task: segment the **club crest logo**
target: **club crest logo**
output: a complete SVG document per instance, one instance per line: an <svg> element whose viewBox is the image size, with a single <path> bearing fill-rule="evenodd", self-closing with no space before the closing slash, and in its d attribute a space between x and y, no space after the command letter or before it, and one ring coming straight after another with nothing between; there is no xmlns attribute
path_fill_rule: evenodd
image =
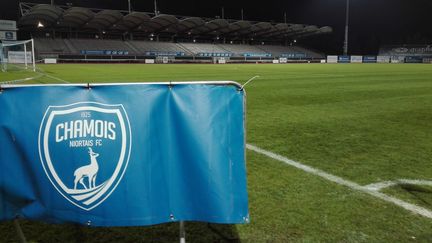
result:
<svg viewBox="0 0 432 243"><path fill-rule="evenodd" d="M93 209L107 199L116 188L125 173L129 160L131 148L131 131L128 117L123 105L112 105L89 102L84 102L61 106L50 106L46 111L39 130L39 154L42 165L49 180L59 193L70 202L80 208L88 211Z"/></svg>

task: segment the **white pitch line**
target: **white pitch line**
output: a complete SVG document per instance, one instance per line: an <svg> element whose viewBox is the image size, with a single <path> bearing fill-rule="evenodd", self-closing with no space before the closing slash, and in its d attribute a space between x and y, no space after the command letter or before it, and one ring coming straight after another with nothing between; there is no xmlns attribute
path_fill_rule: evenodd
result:
<svg viewBox="0 0 432 243"><path fill-rule="evenodd" d="M14 84L23 82L28 81L29 81L39 78L43 76L43 74L38 74L38 75L31 77L21 79L13 80L4 81L0 82L0 84Z"/></svg>
<svg viewBox="0 0 432 243"><path fill-rule="evenodd" d="M70 82L60 78L47 74L41 69L37 69L41 71L36 72L39 74L33 77L25 78L21 79L13 80L4 81L0 82L0 85L5 84L14 84L19 83L36 79L40 78L43 76L50 77L48 78L54 79L61 82L66 83L70 83Z"/></svg>
<svg viewBox="0 0 432 243"><path fill-rule="evenodd" d="M432 186L432 181L430 180L402 179L397 179L399 180L391 181L387 181L376 183L371 184L364 186L366 188L370 190L379 191L385 188L397 185L421 185Z"/></svg>
<svg viewBox="0 0 432 243"><path fill-rule="evenodd" d="M43 74L48 77L64 83L71 83L67 81L57 77L50 75L49 75L45 73Z"/></svg>
<svg viewBox="0 0 432 243"><path fill-rule="evenodd" d="M48 74L41 68L37 67L36 70L37 68L38 73L40 73L45 76L61 82L66 83L70 83L69 81L53 76Z"/></svg>
<svg viewBox="0 0 432 243"><path fill-rule="evenodd" d="M396 205L414 213L432 219L432 212L428 209L406 202L396 198L392 197L380 192L372 190L364 186L362 186L354 182L349 181L342 178L312 167L303 164L289 159L285 157L266 150L260 148L250 144L246 144L246 148L257 153L261 154L289 165L304 171L321 177L325 179L333 182L350 188L354 190L360 191L388 202Z"/></svg>

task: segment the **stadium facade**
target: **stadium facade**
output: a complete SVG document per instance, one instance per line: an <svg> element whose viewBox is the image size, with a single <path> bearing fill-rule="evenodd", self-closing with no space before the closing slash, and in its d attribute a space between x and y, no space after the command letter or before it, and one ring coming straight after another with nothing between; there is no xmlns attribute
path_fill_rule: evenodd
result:
<svg viewBox="0 0 432 243"><path fill-rule="evenodd" d="M310 25L286 23L263 22L218 18L210 18L183 16L145 12L134 12L119 10L83 8L83 7L28 3L19 3L21 16L18 22L19 30L30 33L36 42L36 53L39 58L52 57L64 60L111 60L116 61L127 60L131 61L149 58L173 61L215 61L222 59L233 61L270 61L276 58L291 60L309 60L320 59L325 56L321 53L296 45L297 40L310 37L332 33L332 28L327 26L321 27Z"/></svg>
<svg viewBox="0 0 432 243"><path fill-rule="evenodd" d="M380 49L379 55L386 56L390 56L395 62L418 63L432 63L432 45L390 45L384 46Z"/></svg>

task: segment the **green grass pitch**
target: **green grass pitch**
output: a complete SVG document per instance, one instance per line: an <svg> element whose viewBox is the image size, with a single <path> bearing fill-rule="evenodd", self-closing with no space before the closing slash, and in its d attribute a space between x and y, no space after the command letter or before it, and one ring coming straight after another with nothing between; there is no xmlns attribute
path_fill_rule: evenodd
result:
<svg viewBox="0 0 432 243"><path fill-rule="evenodd" d="M199 65L85 64L38 65L45 75L27 83L60 83L65 81L76 83L117 82L231 80L241 83L256 75L261 77L246 86L247 98L247 143L251 144L363 186L375 183L404 179L432 181L432 64L313 64L273 65L257 64ZM187 241L192 242L222 242L236 239L245 242L432 242L432 219L418 215L393 204L367 194L313 175L252 151L247 151L248 188L250 200L251 223L246 225L209 225L202 223L186 223ZM117 228L90 228L71 225L53 225L24 221L23 228L28 240L35 242L111 242L178 241L178 224L168 224L149 227ZM380 190L385 194L432 211L432 187L427 185L406 185L398 184ZM2 222L0 226L0 241L18 241L12 222ZM29 71L0 73L0 81L24 78L35 74Z"/></svg>

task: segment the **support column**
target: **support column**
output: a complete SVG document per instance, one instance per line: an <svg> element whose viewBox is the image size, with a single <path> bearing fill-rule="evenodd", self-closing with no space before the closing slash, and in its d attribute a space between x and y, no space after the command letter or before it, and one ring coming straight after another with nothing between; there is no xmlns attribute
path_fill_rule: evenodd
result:
<svg viewBox="0 0 432 243"><path fill-rule="evenodd" d="M17 233L21 243L27 243L25 236L19 223L19 219L17 218L15 218L14 221L14 225L16 229Z"/></svg>
<svg viewBox="0 0 432 243"><path fill-rule="evenodd" d="M184 221L180 221L179 224L180 222L180 230L179 235L180 239L180 243L186 243L186 239L185 234L186 236L185 229Z"/></svg>

